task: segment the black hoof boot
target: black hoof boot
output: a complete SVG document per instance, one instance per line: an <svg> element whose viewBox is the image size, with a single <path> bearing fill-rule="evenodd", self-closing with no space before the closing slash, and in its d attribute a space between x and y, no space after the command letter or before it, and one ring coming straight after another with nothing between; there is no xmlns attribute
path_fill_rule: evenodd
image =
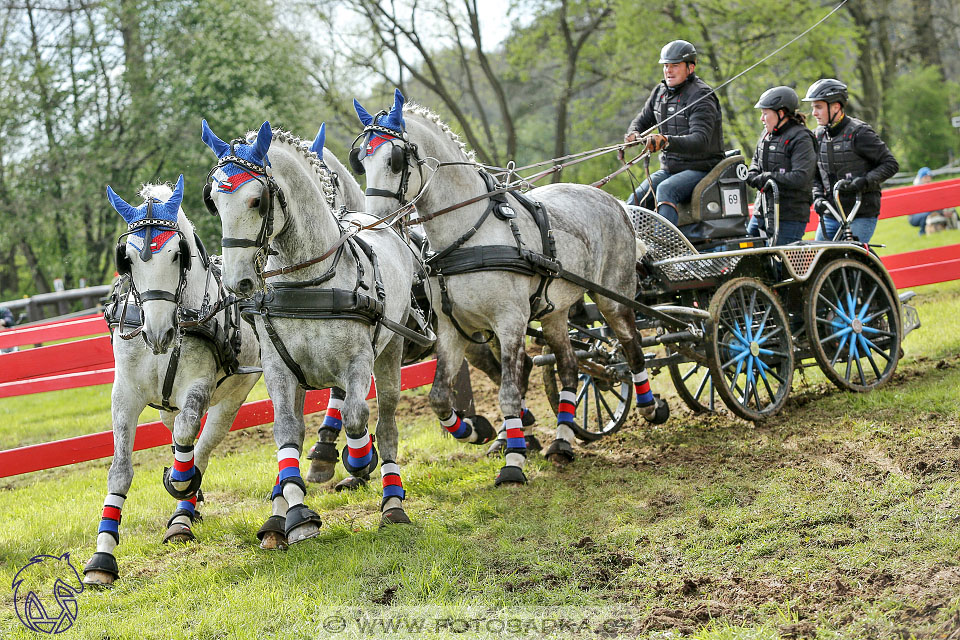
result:
<svg viewBox="0 0 960 640"><path fill-rule="evenodd" d="M197 467L193 476L190 480L189 486L183 490L178 489L174 487L171 475L172 469L165 466L163 474L163 485L170 495L178 500L185 500L192 496L199 491L202 479L202 473Z"/></svg>
<svg viewBox="0 0 960 640"><path fill-rule="evenodd" d="M543 448L541 443L536 436L531 434L532 435L525 435L526 447L528 453L533 452L540 452Z"/></svg>
<svg viewBox="0 0 960 640"><path fill-rule="evenodd" d="M304 504L300 504L289 508L286 514L284 532L286 536L288 544L291 545L318 535L322 521L319 515Z"/></svg>
<svg viewBox="0 0 960 640"><path fill-rule="evenodd" d="M557 466L565 466L574 461L575 457L574 451L571 444L567 441L562 439L555 439L548 448L544 454L545 458Z"/></svg>
<svg viewBox="0 0 960 640"><path fill-rule="evenodd" d="M305 478L308 482L315 483L321 483L329 481L334 475L336 462L338 461L339 455L335 441L322 441L318 440L311 448L308 453L307 457L311 462L310 466Z"/></svg>
<svg viewBox="0 0 960 640"><path fill-rule="evenodd" d="M475 415L470 417L466 420L470 423L473 430L477 435L476 439L471 442L471 444L478 445L486 444L497 438L497 432L489 421L483 415Z"/></svg>
<svg viewBox="0 0 960 640"><path fill-rule="evenodd" d="M651 417L644 417L649 423L658 425L664 423L669 419L670 411L668 403L660 398L659 396L655 396L655 411Z"/></svg>
<svg viewBox="0 0 960 640"><path fill-rule="evenodd" d="M83 581L84 585L99 586L108 586L113 584L113 582L119 578L119 570L117 562L115 558L112 554L105 552L95 552L83 569L84 576Z"/></svg>
<svg viewBox="0 0 960 640"><path fill-rule="evenodd" d="M379 526L381 529L387 526L399 524L412 524L402 507L396 507L385 511L382 513Z"/></svg>
<svg viewBox="0 0 960 640"><path fill-rule="evenodd" d="M368 482L369 476L365 477L353 476L347 476L335 485L335 491L339 492L344 490L353 491L365 486Z"/></svg>
<svg viewBox="0 0 960 640"><path fill-rule="evenodd" d="M282 550L288 547L285 526L285 517L277 515L271 515L266 521L256 534L262 549L271 550Z"/></svg>
<svg viewBox="0 0 960 640"><path fill-rule="evenodd" d="M522 469L517 466L508 465L501 468L495 480L495 486L510 485L516 486L526 484L527 479Z"/></svg>
<svg viewBox="0 0 960 640"><path fill-rule="evenodd" d="M530 427L536 424L536 418L534 414L527 408L523 413L521 417L522 425L525 428Z"/></svg>
<svg viewBox="0 0 960 640"><path fill-rule="evenodd" d="M507 447L505 439L496 438L490 445L486 453L487 457L499 457L504 455Z"/></svg>
<svg viewBox="0 0 960 640"><path fill-rule="evenodd" d="M175 519L181 516L187 516L190 520L191 526L194 522L194 515L185 509L177 509L168 521L167 528L162 541L165 544L172 542L193 542L196 538L193 533L190 525L180 522L174 522Z"/></svg>
<svg viewBox="0 0 960 640"><path fill-rule="evenodd" d="M375 445L371 441L371 459L364 467L355 467L350 464L348 460L348 456L349 450L347 445L344 445L341 455L341 459L344 467L351 476L356 476L362 478L368 478L376 468L379 462L378 455Z"/></svg>

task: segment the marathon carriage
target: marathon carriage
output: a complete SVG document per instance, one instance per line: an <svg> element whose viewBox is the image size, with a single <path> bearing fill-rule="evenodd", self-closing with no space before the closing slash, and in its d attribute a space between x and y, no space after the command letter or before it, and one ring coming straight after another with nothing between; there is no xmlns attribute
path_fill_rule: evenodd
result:
<svg viewBox="0 0 960 640"><path fill-rule="evenodd" d="M847 214L838 204L833 213L841 224L837 242L803 242L773 247L772 239L746 237L747 206L746 167L740 154L732 153L697 185L690 203L681 206L679 224L688 234L710 239L691 242L677 227L656 213L640 207L627 207L638 237L638 302L659 312L637 316L651 376L666 368L682 401L695 412L718 411L721 402L742 419L759 420L778 414L787 400L795 369L816 364L840 389L861 392L880 386L892 376L900 357L902 337L920 325L916 310L906 303L914 294L897 295L896 287L877 255L865 244L854 242L847 225L855 216L860 202ZM576 435L588 442L618 430L627 419L632 397L628 370L617 344L591 302L571 312L569 323L580 366ZM547 350L533 361L542 367L548 395L556 411L558 393L553 355ZM763 190L776 217L780 205L773 180Z"/></svg>

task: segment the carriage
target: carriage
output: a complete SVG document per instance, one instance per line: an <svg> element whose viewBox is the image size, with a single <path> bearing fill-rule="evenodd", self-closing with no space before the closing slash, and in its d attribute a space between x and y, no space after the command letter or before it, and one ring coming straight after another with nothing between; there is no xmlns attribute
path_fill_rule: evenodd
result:
<svg viewBox="0 0 960 640"><path fill-rule="evenodd" d="M817 365L828 379L844 391L866 392L890 380L900 358L902 338L920 325L916 310L908 304L913 292L899 294L887 270L869 246L853 241L800 242L776 247L766 238L746 237L746 167L740 154L731 154L695 188L692 202L681 207L679 227L704 239L691 241L679 228L656 213L640 207L626 207L639 240L637 268L637 302L657 313L638 313L637 323L651 376L666 369L680 398L694 412L716 412L723 404L734 414L751 422L777 415L787 401L795 369ZM580 366L576 437L589 442L617 430L626 422L631 403L629 371L616 343L591 302L575 307L568 321ZM558 394L553 355L547 350L533 361L542 367L546 391L556 411ZM847 224L856 214L857 205L847 214L838 204L833 213ZM767 192L774 212L779 210L773 182Z"/></svg>

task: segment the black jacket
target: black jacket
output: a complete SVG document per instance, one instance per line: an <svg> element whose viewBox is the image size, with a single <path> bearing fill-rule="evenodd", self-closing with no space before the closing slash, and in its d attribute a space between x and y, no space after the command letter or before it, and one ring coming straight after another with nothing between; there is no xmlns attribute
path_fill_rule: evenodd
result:
<svg viewBox="0 0 960 640"><path fill-rule="evenodd" d="M667 87L665 81L661 81L653 90L643 108L629 125L627 132L643 132L657 125L660 133L668 137L670 146L660 154L661 167L672 174L688 169L708 171L723 159L722 116L719 101L708 85L692 72L685 82L674 88ZM694 106L682 111L687 106L699 100ZM669 118L679 111L680 115Z"/></svg>
<svg viewBox="0 0 960 640"><path fill-rule="evenodd" d="M870 125L860 120L845 115L840 121L829 128L819 127L816 132L818 155L818 167L813 186L813 198L825 197L832 202L832 190L837 181L844 178L866 177L868 185L863 194L863 201L857 217L875 217L879 215L881 198L880 187L883 182L898 172L899 164L887 147ZM849 213L856 200L856 193L842 193L840 200L845 212Z"/></svg>
<svg viewBox="0 0 960 640"><path fill-rule="evenodd" d="M801 221L808 222L812 198L811 191L816 167L815 135L805 126L794 120L788 120L784 125L769 134L765 132L759 140L747 175L755 176L765 172L770 172L779 189L780 215L781 220Z"/></svg>

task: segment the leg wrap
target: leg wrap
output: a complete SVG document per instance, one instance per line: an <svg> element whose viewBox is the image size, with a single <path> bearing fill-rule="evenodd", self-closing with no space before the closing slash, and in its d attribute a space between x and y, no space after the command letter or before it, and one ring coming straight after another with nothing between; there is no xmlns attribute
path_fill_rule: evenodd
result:
<svg viewBox="0 0 960 640"><path fill-rule="evenodd" d="M326 412L321 429L324 428L332 429L338 432L342 429L342 418L341 411L344 401L344 396L337 393L338 391L342 394L341 390L335 388L331 390L331 394Z"/></svg>
<svg viewBox="0 0 960 640"><path fill-rule="evenodd" d="M194 447L190 445L185 446L174 444L175 461L173 468L164 468L163 484L170 495L179 500L184 500L196 494L200 487L202 473L194 466ZM189 483L186 488L177 488L173 483L181 484L185 482Z"/></svg>
<svg viewBox="0 0 960 640"><path fill-rule="evenodd" d="M119 526L121 519L122 508L125 501L125 496L121 494L109 493L106 497L104 504L101 521L98 529L98 533L107 533L113 537L119 545Z"/></svg>
<svg viewBox="0 0 960 640"><path fill-rule="evenodd" d="M277 482L272 495L272 498L278 495L282 495L282 487L288 483L294 483L305 493L306 489L305 484L300 474L299 461L300 450L295 444L287 444L280 448L277 453L279 472Z"/></svg>
<svg viewBox="0 0 960 640"><path fill-rule="evenodd" d="M443 428L453 435L453 437L459 440L469 440L473 432L471 424L463 421L455 411L452 411L449 417L440 421Z"/></svg>
<svg viewBox="0 0 960 640"><path fill-rule="evenodd" d="M526 453L526 441L524 435L521 418L514 416L507 416L504 421L504 425L506 432L507 446L505 450L505 461L507 466L514 466L522 468L525 461Z"/></svg>
<svg viewBox="0 0 960 640"><path fill-rule="evenodd" d="M405 499L405 490L403 489L401 477L399 471L399 467L395 462L384 460L381 465L381 469L383 492L383 496L381 504L381 510L390 498L397 498L401 501Z"/></svg>
<svg viewBox="0 0 960 640"><path fill-rule="evenodd" d="M358 476L368 475L376 467L378 460L377 453L370 434L365 430L362 436L358 438L347 437L347 444L342 451L342 460L345 468L351 475Z"/></svg>
<svg viewBox="0 0 960 640"><path fill-rule="evenodd" d="M654 405L655 401L650 386L647 372L645 370L641 372L633 374L633 380L635 388L638 407L648 407Z"/></svg>
<svg viewBox="0 0 960 640"><path fill-rule="evenodd" d="M559 396L558 413L557 418L558 424L573 424L575 420L577 406L576 403L576 388L565 387L560 391Z"/></svg>

